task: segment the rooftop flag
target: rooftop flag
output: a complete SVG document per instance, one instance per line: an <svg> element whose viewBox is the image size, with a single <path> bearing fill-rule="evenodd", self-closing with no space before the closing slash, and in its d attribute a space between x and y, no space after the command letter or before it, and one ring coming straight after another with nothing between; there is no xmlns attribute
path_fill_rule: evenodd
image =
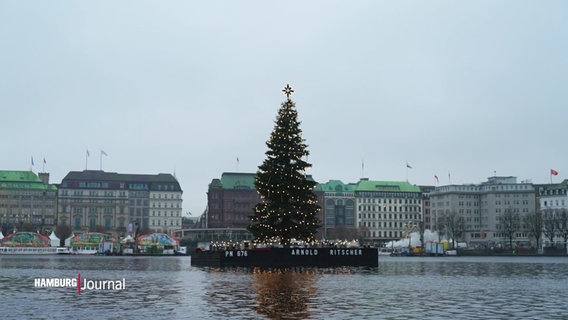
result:
<svg viewBox="0 0 568 320"><path fill-rule="evenodd" d="M550 174L555 176L558 175L558 171L554 170L555 169L550 169Z"/></svg>
<svg viewBox="0 0 568 320"><path fill-rule="evenodd" d="M406 167L412 169L412 167L407 161L406 166Z"/></svg>

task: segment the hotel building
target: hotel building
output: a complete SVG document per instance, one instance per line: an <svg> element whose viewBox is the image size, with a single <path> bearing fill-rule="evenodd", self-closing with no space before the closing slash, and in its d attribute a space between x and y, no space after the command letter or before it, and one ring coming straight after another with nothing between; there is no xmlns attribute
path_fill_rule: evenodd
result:
<svg viewBox="0 0 568 320"><path fill-rule="evenodd" d="M508 238L504 233L504 228L501 220L505 212L513 212L518 221L519 228L514 237L516 243L529 241L529 233L526 226L522 222L522 217L530 213L535 213L537 209L536 195L535 188L531 182L525 182L517 183L516 177L491 177L485 182L480 184L462 185L451 185L436 187L430 194L431 217L432 229L444 233L444 221L450 216L460 217L463 222L463 236L455 240L468 242L469 245L491 246L495 244L506 244Z"/></svg>
<svg viewBox="0 0 568 320"><path fill-rule="evenodd" d="M422 194L420 188L407 182L377 181L369 180L365 178L360 180L355 188L355 192L357 219L358 226L363 234L363 238L367 241L378 245L390 241L408 237L410 233L419 231L420 225L422 223L423 201Z"/></svg>
<svg viewBox="0 0 568 320"><path fill-rule="evenodd" d="M49 173L39 173L39 175L31 171L8 171L2 170L0 173L0 225L5 232L12 232L13 230L33 229L28 231L44 231L45 228L53 228L56 222L57 187L49 184Z"/></svg>
<svg viewBox="0 0 568 320"><path fill-rule="evenodd" d="M112 229L121 232L125 232L129 226L147 228L152 231L169 233L174 230L181 228L182 212L182 191L176 178L170 174L145 175L139 174L123 174L92 170L86 170L81 172L73 171L68 173L63 179L59 187L58 220L60 224L69 224L77 231L92 231L97 228Z"/></svg>

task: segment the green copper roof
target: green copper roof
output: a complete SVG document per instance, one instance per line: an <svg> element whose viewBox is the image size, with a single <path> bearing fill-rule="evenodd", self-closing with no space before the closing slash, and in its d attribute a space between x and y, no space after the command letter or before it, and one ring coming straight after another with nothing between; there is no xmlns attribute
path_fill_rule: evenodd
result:
<svg viewBox="0 0 568 320"><path fill-rule="evenodd" d="M48 185L44 184L38 176L34 172L30 171L8 171L0 170L0 188L7 189L24 189L47 190L58 190L54 185Z"/></svg>
<svg viewBox="0 0 568 320"><path fill-rule="evenodd" d="M255 190L255 183L256 173L245 173L223 172L221 179L213 179L209 186L210 189L246 189ZM314 191L319 191L319 185L315 186ZM314 180L310 175L306 178L309 180Z"/></svg>
<svg viewBox="0 0 568 320"><path fill-rule="evenodd" d="M346 192L354 192L356 187L356 185L352 183L346 184L339 180L330 180L326 183L322 183L318 184L318 190L320 190L324 192L335 192L339 193Z"/></svg>
<svg viewBox="0 0 568 320"><path fill-rule="evenodd" d="M216 184L213 186L214 182L210 187L214 187L226 189L250 189L255 190L255 185L254 185L256 174L250 173L233 173L228 172L223 173L220 181L220 185Z"/></svg>
<svg viewBox="0 0 568 320"><path fill-rule="evenodd" d="M421 192L419 187L411 184L407 182L385 181L377 181L362 179L358 183L354 191L361 192L367 191L382 192Z"/></svg>

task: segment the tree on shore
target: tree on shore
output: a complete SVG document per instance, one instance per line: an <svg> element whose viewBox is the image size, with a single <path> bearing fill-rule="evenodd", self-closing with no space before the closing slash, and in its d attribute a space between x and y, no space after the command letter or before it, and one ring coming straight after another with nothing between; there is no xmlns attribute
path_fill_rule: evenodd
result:
<svg viewBox="0 0 568 320"><path fill-rule="evenodd" d="M513 250L513 240L517 231L519 230L520 224L519 218L512 207L508 207L500 216L500 224L502 231L505 236L509 241L509 247Z"/></svg>
<svg viewBox="0 0 568 320"><path fill-rule="evenodd" d="M542 215L541 211L537 211L535 212L530 212L524 216L524 223L527 227L529 231L530 236L535 237L537 250L540 248L540 243L542 235L543 228L543 224Z"/></svg>
<svg viewBox="0 0 568 320"><path fill-rule="evenodd" d="M360 244L365 244L368 240L369 242L369 236L370 232L368 227L364 226L361 226L357 228L357 238Z"/></svg>
<svg viewBox="0 0 568 320"><path fill-rule="evenodd" d="M465 222L464 218L455 211L451 211L444 214L444 218L445 230L448 238L452 240L452 248L456 248L456 242L464 236L465 232Z"/></svg>
<svg viewBox="0 0 568 320"><path fill-rule="evenodd" d="M564 247L564 249L567 249L568 243L568 211L565 209L561 209L556 215L556 223L557 235L563 239Z"/></svg>
<svg viewBox="0 0 568 320"><path fill-rule="evenodd" d="M58 245L62 247L65 246L65 240L71 236L73 232L73 230L71 226L66 224L60 224L59 226L58 224L54 231L55 235L60 239L60 244Z"/></svg>
<svg viewBox="0 0 568 320"><path fill-rule="evenodd" d="M556 236L557 230L556 231L557 224L556 219L556 215L553 209L546 209L543 214L542 221L543 219L543 231L544 235L549 241L550 245L553 245L554 241L554 237Z"/></svg>
<svg viewBox="0 0 568 320"><path fill-rule="evenodd" d="M290 95L293 91L288 84L284 90L287 100L281 104L270 139L266 143L268 149L265 160L258 168L255 181L255 186L261 202L256 205L248 227L257 242L271 242L276 241L284 245L289 245L292 239L310 242L314 240L319 224L317 213L320 209L317 203L317 197L313 191L317 183L308 177L305 170L312 166L301 158L308 156L307 146L301 136L295 103L290 99Z"/></svg>
<svg viewBox="0 0 568 320"><path fill-rule="evenodd" d="M349 240L353 240L358 238L358 232L357 228L350 228L343 225L328 229L327 234L327 239Z"/></svg>

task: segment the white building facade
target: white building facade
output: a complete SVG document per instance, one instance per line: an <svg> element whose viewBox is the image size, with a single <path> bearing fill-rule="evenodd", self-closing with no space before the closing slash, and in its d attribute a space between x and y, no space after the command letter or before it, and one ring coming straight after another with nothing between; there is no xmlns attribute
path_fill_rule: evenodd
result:
<svg viewBox="0 0 568 320"><path fill-rule="evenodd" d="M407 182L378 181L374 181L366 179L361 179L355 188L356 210L357 224L364 234L364 239L377 245L390 241L408 237L411 232L418 232L422 221L423 199L420 188Z"/></svg>
<svg viewBox="0 0 568 320"><path fill-rule="evenodd" d="M534 214L538 211L535 186L529 182L517 183L516 177L490 177L487 182L476 185L472 184L466 185L451 185L436 187L434 191L430 192L430 198L432 229L443 234L447 231L446 220L450 217L454 216L460 219L462 226L459 238L454 240L468 242L471 246L488 247L499 245L504 245L508 238L505 232L502 218L506 212L511 212L517 221L518 227L514 235L514 242L518 244L527 244L530 240L530 232L523 219L529 214Z"/></svg>

